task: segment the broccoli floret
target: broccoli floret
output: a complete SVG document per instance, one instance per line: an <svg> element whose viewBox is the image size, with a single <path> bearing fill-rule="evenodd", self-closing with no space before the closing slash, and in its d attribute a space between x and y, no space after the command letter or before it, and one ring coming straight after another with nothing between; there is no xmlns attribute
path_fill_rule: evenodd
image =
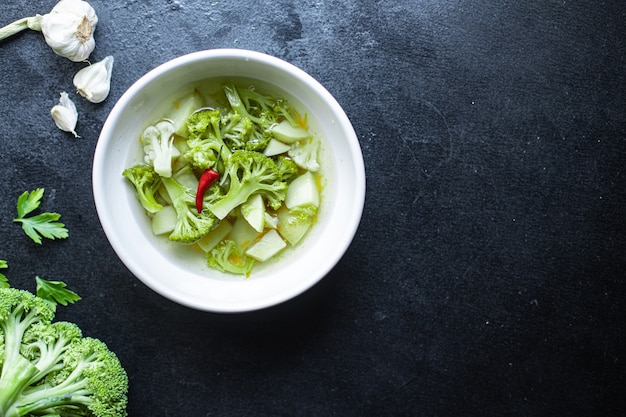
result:
<svg viewBox="0 0 626 417"><path fill-rule="evenodd" d="M177 221L174 229L169 236L169 240L186 243L193 243L208 233L213 227L217 221L214 215L209 210L203 210L199 214L195 205L195 190L191 190L181 184L173 178L163 178L162 181L169 195L177 215ZM209 197L205 193L205 199Z"/></svg>
<svg viewBox="0 0 626 417"><path fill-rule="evenodd" d="M232 111L223 117L222 122L221 131L224 142L231 150L242 149L246 149L246 144L249 140L255 128L253 123L250 118L241 116L239 113Z"/></svg>
<svg viewBox="0 0 626 417"><path fill-rule="evenodd" d="M281 174L281 179L287 183L289 183L298 176L300 170L298 166L292 159L288 158L283 155L280 155L276 157L275 156L274 160Z"/></svg>
<svg viewBox="0 0 626 417"><path fill-rule="evenodd" d="M189 148L183 155L184 159L190 163L195 168L202 170L214 167L216 161L221 148L223 149L219 142L206 139L208 140L187 141ZM230 154L229 148L223 148L226 149L223 153Z"/></svg>
<svg viewBox="0 0 626 417"><path fill-rule="evenodd" d="M260 125L253 122L250 118L242 116L239 113L231 112L223 118L222 135L225 143L229 146L231 150L236 150L240 149L260 152L264 150L273 136L266 126Z"/></svg>
<svg viewBox="0 0 626 417"><path fill-rule="evenodd" d="M168 120L161 120L154 125L148 126L142 134L141 138L144 148L145 158L145 162L153 167L157 174L163 177L170 177L172 173L172 159L178 155L178 151L173 145L173 137L175 129L174 124Z"/></svg>
<svg viewBox="0 0 626 417"><path fill-rule="evenodd" d="M99 339L85 338L77 325L69 322L53 322L57 300L61 299L57 293L45 299L27 291L4 287L0 291L0 346L1 352L0 395L0 415L4 417L36 416L40 415L73 416L126 417L128 377L116 355Z"/></svg>
<svg viewBox="0 0 626 417"><path fill-rule="evenodd" d="M245 144L248 140L253 129L253 122L248 117L244 117L236 112L229 112L221 119L221 134L226 145L232 150L245 148Z"/></svg>
<svg viewBox="0 0 626 417"><path fill-rule="evenodd" d="M298 127L306 128L306 120L301 119L300 116L294 109L287 100L280 99L275 101L273 105L273 111L277 120L278 121L287 120L291 126Z"/></svg>
<svg viewBox="0 0 626 417"><path fill-rule="evenodd" d="M271 95L259 92L254 87L244 88L238 89L239 96L245 107L248 113L259 118L268 117L275 121L275 113L274 108L278 100Z"/></svg>
<svg viewBox="0 0 626 417"><path fill-rule="evenodd" d="M223 175L228 181L229 187L224 197L209 206L209 210L220 220L224 218L234 209L247 201L250 196L255 193L261 193L269 206L275 209L279 209L284 199L288 184L282 180L281 172L274 161L270 158L258 152L242 150L234 151L225 164L225 171Z"/></svg>
<svg viewBox="0 0 626 417"><path fill-rule="evenodd" d="M297 142L293 144L287 154L293 159L296 164L302 168L312 172L317 172L320 167L318 160L319 141L312 138L303 142Z"/></svg>
<svg viewBox="0 0 626 417"><path fill-rule="evenodd" d="M233 240L228 239L222 241L215 247L207 253L207 262L210 267L225 272L249 276L255 261L253 258L247 257L243 251Z"/></svg>
<svg viewBox="0 0 626 417"><path fill-rule="evenodd" d="M123 170L123 176L129 180L136 189L136 194L141 204L146 211L150 213L155 213L159 211L163 208L161 204L156 201L156 193L161 184L161 179L151 166L145 165L137 165Z"/></svg>
<svg viewBox="0 0 626 417"><path fill-rule="evenodd" d="M264 112L258 108L250 107L250 100L244 103L239 92L235 86L231 84L226 84L223 88L226 97L230 105L234 111L243 117L249 119L253 122L259 124L265 123L262 118Z"/></svg>
<svg viewBox="0 0 626 417"><path fill-rule="evenodd" d="M213 137L218 140L221 140L220 127L221 115L219 109L207 108L203 108L197 110L191 114L187 120L187 127L189 134L188 140L204 139L202 138Z"/></svg>
<svg viewBox="0 0 626 417"><path fill-rule="evenodd" d="M205 108L192 113L187 122L189 134L187 141L187 145L189 149L185 152L183 157L196 168L201 169L207 169L214 166L217 156L221 152L222 159L227 159L231 153L230 149L225 145L221 130L221 115L218 109Z"/></svg>
<svg viewBox="0 0 626 417"><path fill-rule="evenodd" d="M263 151L269 142L273 137L271 129L277 122L277 114L273 108L276 101L272 96L262 94L251 88L238 90L234 85L224 85L224 91L228 101L233 111L244 119L249 119L252 123L252 128L249 133L244 146L239 146L238 149L243 149L257 151Z"/></svg>

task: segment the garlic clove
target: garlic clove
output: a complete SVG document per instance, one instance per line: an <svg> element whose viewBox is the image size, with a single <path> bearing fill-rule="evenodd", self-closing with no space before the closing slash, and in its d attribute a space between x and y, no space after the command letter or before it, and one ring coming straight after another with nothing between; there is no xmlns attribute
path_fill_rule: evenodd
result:
<svg viewBox="0 0 626 417"><path fill-rule="evenodd" d="M47 15L42 16L41 23L41 30L48 45L59 55L67 58L73 61L78 62L86 60L95 48L95 42L93 35L98 19L94 9L86 1L80 0L60 0Z"/></svg>
<svg viewBox="0 0 626 417"><path fill-rule="evenodd" d="M75 130L78 118L77 108L66 92L61 92L59 103L51 108L51 115L57 127L62 130L74 134L75 137L79 137Z"/></svg>
<svg viewBox="0 0 626 417"><path fill-rule="evenodd" d="M113 56L107 56L102 61L88 66L78 71L73 78L73 83L79 93L89 101L93 103L100 103L106 99L110 90L110 84L112 73L112 68L114 61Z"/></svg>

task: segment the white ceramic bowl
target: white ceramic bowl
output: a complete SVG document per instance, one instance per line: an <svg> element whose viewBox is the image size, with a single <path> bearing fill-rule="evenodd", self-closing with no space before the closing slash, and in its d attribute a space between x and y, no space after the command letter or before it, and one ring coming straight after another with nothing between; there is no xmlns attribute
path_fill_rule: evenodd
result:
<svg viewBox="0 0 626 417"><path fill-rule="evenodd" d="M365 196L365 175L362 154L354 129L342 108L326 89L305 72L282 60L261 53L235 49L218 49L192 53L167 62L144 75L125 92L114 106L103 127L95 151L93 166L93 190L97 212L104 231L112 247L123 263L138 279L158 293L182 305L201 310L226 313L252 311L280 303L300 294L315 284L331 270L344 254L353 239L361 218ZM324 179L318 221L301 242L276 261L255 269L248 279L209 269L203 256L191 249L153 235L150 222L137 200L132 188L122 174L124 169L141 161L142 152L138 139L141 132L159 106L186 86L211 78L242 77L257 80L278 96L285 97L302 112L307 114L311 130L322 139L322 175Z"/></svg>

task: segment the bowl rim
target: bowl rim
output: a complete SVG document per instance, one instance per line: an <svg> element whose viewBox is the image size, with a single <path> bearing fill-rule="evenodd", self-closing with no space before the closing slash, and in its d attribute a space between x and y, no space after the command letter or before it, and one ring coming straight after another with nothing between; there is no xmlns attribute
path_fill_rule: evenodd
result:
<svg viewBox="0 0 626 417"><path fill-rule="evenodd" d="M238 313L259 310L283 303L305 292L324 278L337 264L351 245L360 224L365 202L366 183L365 168L361 148L355 131L346 113L333 96L315 79L303 70L284 60L261 52L242 49L218 48L193 52L169 60L148 71L132 84L119 98L105 120L96 144L92 167L92 184L95 207L103 230L114 252L130 272L145 285L161 295L177 303L194 309L222 313ZM358 172L354 176L355 188L352 192L354 196L353 213L348 231L349 235L342 239L343 244L336 249L334 257L326 260L324 269L315 277L307 281L296 290L274 297L267 297L262 300L232 307L208 305L181 295L145 276L142 267L124 254L122 241L114 229L108 214L104 211L105 207L102 183L105 177L106 139L111 137L115 126L124 110L145 87L162 76L182 65L190 64L212 58L254 60L266 65L280 68L306 84L315 91L332 110L345 130L349 129L348 146L353 157L351 161Z"/></svg>

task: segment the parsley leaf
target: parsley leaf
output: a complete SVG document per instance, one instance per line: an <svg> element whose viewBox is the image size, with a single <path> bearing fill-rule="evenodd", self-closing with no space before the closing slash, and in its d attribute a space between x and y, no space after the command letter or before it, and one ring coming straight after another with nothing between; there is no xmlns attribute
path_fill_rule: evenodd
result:
<svg viewBox="0 0 626 417"><path fill-rule="evenodd" d="M55 213L42 213L34 216L25 217L39 207L44 193L43 187L30 192L26 191L20 195L17 202L17 217L13 221L21 224L24 231L35 243L42 244L42 238L53 239L64 239L68 237L69 233L64 224L58 221L62 215Z"/></svg>
<svg viewBox="0 0 626 417"><path fill-rule="evenodd" d="M72 291L66 288L66 284L60 281L48 281L36 276L36 280L37 286L36 291L36 295L54 304L54 305L59 304L65 306L81 299L79 295Z"/></svg>
<svg viewBox="0 0 626 417"><path fill-rule="evenodd" d="M44 193L44 188L38 188L30 193L26 191L20 195L18 199L17 206L18 218L22 218L33 211L39 207L42 198Z"/></svg>
<svg viewBox="0 0 626 417"><path fill-rule="evenodd" d="M4 274L0 273L0 288L9 288L9 284L8 279ZM1 260L0 258L0 269L4 269L8 268L8 264L6 260Z"/></svg>

